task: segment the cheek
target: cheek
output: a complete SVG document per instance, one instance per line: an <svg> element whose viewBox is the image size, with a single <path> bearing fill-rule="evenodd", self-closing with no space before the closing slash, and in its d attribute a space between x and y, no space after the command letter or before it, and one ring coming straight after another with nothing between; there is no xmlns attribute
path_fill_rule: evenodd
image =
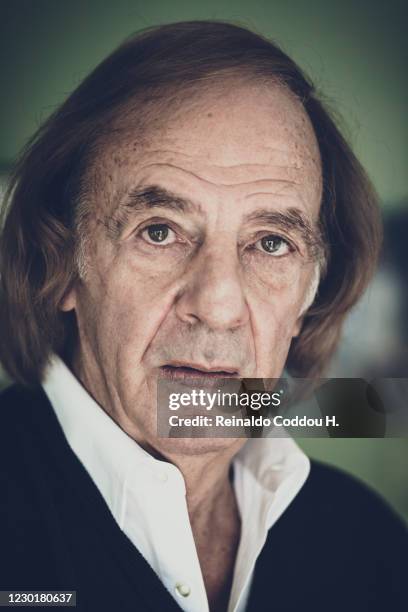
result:
<svg viewBox="0 0 408 612"><path fill-rule="evenodd" d="M173 288L178 277L177 268L159 270L157 266L148 266L145 261L130 260L125 257L117 257L111 266L100 274L87 300L89 305L88 312L95 323L98 343L107 354L115 353L116 357L130 355L133 361L140 360L166 315L174 299L175 290Z"/></svg>
<svg viewBox="0 0 408 612"><path fill-rule="evenodd" d="M266 318L271 318L278 321L296 321L301 310L310 280L313 275L314 266L309 263L304 263L294 259L286 258L278 259L270 258L266 265L258 266L253 260L245 264L245 281L250 295L255 299Z"/></svg>
<svg viewBox="0 0 408 612"><path fill-rule="evenodd" d="M285 266L278 264L270 275L262 274L247 275L248 301L251 314L251 320L252 332L254 339L258 377L276 377L280 376L285 364L290 345L293 337L298 331L299 316L310 277L312 276L312 266Z"/></svg>
<svg viewBox="0 0 408 612"><path fill-rule="evenodd" d="M263 302L257 302L251 310L252 320L252 328L254 339L256 360L258 372L257 377L279 377L284 367L291 342L294 335L297 318L297 311L290 308L290 306L285 310L280 306Z"/></svg>

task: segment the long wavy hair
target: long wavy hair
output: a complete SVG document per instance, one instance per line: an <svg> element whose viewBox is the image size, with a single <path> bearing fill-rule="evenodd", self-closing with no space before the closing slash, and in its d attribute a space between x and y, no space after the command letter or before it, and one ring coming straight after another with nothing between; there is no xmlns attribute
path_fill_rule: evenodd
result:
<svg viewBox="0 0 408 612"><path fill-rule="evenodd" d="M75 314L61 312L59 304L78 276L78 236L81 230L80 196L84 178L92 156L97 155L102 133L106 135L127 104L140 105L143 129L149 130L149 116L142 108L173 93L211 86L212 79L230 75L280 83L298 97L311 121L320 149L323 179L320 225L326 249L326 270L321 279L315 300L305 315L300 335L292 341L286 367L295 376L315 378L321 375L336 347L345 315L361 296L375 269L381 238L381 224L376 195L364 170L341 133L311 82L294 62L276 44L243 27L219 21L196 21L175 23L147 29L131 37L101 63L48 119L27 144L12 173L3 214L0 247L0 360L11 377L27 386L40 383L48 359L52 351L67 356L77 341Z"/></svg>

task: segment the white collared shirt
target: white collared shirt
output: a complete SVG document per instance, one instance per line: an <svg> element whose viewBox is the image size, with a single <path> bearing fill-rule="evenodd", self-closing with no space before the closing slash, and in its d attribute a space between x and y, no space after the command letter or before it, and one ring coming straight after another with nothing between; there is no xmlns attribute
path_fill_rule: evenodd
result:
<svg viewBox="0 0 408 612"><path fill-rule="evenodd" d="M92 398L59 357L54 356L46 373L43 387L52 405L69 444L97 486L118 525L150 565L181 608L187 612L208 612L209 606L186 505L184 478L179 469L172 464L154 458L120 428L114 421ZM241 535L235 566L228 612L244 612L248 597L255 563L264 545L268 531L286 509L304 484L310 469L310 461L291 438L265 438L248 440L234 458L234 488L241 521Z"/></svg>

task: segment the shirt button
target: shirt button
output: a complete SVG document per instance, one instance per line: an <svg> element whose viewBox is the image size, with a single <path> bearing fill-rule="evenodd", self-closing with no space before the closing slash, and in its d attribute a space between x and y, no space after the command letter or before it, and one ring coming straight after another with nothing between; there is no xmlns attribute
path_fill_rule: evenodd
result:
<svg viewBox="0 0 408 612"><path fill-rule="evenodd" d="M163 483L167 482L168 478L168 475L164 472L157 472L156 476L159 482Z"/></svg>
<svg viewBox="0 0 408 612"><path fill-rule="evenodd" d="M184 597L188 597L190 595L191 591L191 590L189 586L185 584L177 583L175 586L176 593L180 596Z"/></svg>

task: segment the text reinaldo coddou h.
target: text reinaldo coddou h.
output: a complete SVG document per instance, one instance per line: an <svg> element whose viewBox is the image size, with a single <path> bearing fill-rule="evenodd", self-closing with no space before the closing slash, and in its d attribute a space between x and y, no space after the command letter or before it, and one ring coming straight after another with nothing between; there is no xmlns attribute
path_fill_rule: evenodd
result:
<svg viewBox="0 0 408 612"><path fill-rule="evenodd" d="M210 411L216 408L221 409L226 408L245 408L256 411L262 408L281 406L283 391L271 393L264 392L238 393L230 393L218 391L214 392L208 392L194 389L188 392L169 394L169 410L174 411L192 406ZM337 425L335 416L317 419L304 416L297 416L289 418L279 415L268 417L249 413L244 417L238 417L232 414L227 416L223 415L210 416L199 414L187 417L170 416L169 421L170 426L176 426L210 427L214 425L218 427L231 427L242 426L246 427L267 426L273 425L278 427L321 426Z"/></svg>

